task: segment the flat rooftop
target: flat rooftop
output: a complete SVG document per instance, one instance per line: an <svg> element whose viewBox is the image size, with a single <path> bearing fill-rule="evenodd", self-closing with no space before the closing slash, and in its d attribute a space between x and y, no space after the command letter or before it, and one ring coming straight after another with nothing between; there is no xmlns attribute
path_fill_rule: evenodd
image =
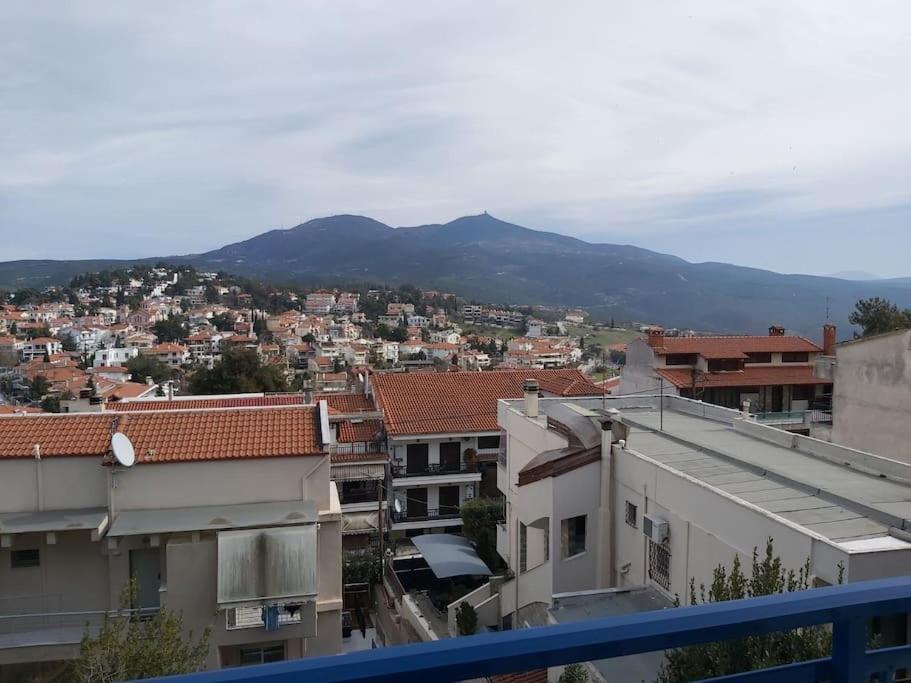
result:
<svg viewBox="0 0 911 683"><path fill-rule="evenodd" d="M735 430L732 423L664 409L663 430L659 431L661 417L656 407L620 408L622 422L630 426L628 449L808 529L849 549L865 550L909 547L909 543L889 536L889 527L911 527L911 500L911 484L865 472L835 461L761 439Z"/></svg>

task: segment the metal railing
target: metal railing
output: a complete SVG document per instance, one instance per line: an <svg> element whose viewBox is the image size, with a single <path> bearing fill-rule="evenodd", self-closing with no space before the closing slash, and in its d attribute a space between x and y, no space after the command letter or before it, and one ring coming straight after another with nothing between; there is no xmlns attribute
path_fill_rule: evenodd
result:
<svg viewBox="0 0 911 683"><path fill-rule="evenodd" d="M867 651L867 626L872 617L911 612L911 577L899 577L747 599L588 620L559 625L446 639L406 646L382 648L345 655L314 658L183 676L188 683L219 683L223 682L288 683L299 681L402 682L462 680L664 650L822 624L833 624L832 653L829 657L722 677L716 681L742 682L767 681L831 681L835 683L858 683L874 677L881 683L894 680L895 670L911 666L911 644Z"/></svg>
<svg viewBox="0 0 911 683"><path fill-rule="evenodd" d="M392 466L393 477L411 477L444 474L459 474L473 472L477 469L462 461L458 467L435 463L428 464L425 468L417 469L413 468L409 469L406 465L402 465L396 464Z"/></svg>
<svg viewBox="0 0 911 683"><path fill-rule="evenodd" d="M366 488L346 490L342 487L339 491L339 501L341 505L360 503L377 503L379 492L379 486L374 486Z"/></svg>
<svg viewBox="0 0 911 683"><path fill-rule="evenodd" d="M97 632L105 618L150 617L160 611L159 606L133 609L68 611L33 612L14 614L0 614L0 634L35 632L53 629L64 639L64 629L71 628L81 629L79 635L86 630Z"/></svg>
<svg viewBox="0 0 911 683"><path fill-rule="evenodd" d="M384 453L383 443L379 441L374 441L370 442L336 443L328 445L330 454L337 454L342 455L353 454Z"/></svg>
<svg viewBox="0 0 911 683"><path fill-rule="evenodd" d="M452 519L458 519L461 515L458 507L444 507L442 508L428 508L425 512L419 513L415 513L405 510L401 512L393 512L393 522L398 523L421 521L426 521Z"/></svg>
<svg viewBox="0 0 911 683"><path fill-rule="evenodd" d="M758 422L769 425L794 424L832 424L832 410L810 409L806 410L784 411L757 413L756 418Z"/></svg>

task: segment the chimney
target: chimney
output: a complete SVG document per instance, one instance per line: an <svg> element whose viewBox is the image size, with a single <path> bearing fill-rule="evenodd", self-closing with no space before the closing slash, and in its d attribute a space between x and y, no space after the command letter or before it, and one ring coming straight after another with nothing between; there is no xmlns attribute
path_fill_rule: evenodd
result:
<svg viewBox="0 0 911 683"><path fill-rule="evenodd" d="M775 337L776 336L785 336L785 328L777 325L773 325L769 327L769 336Z"/></svg>
<svg viewBox="0 0 911 683"><path fill-rule="evenodd" d="M835 325L826 323L823 328L823 355L833 357L837 354L835 349L837 342L837 329Z"/></svg>
<svg viewBox="0 0 911 683"><path fill-rule="evenodd" d="M664 346L664 330L661 328L651 328L648 330L647 341L648 345L653 348Z"/></svg>
<svg viewBox="0 0 911 683"><path fill-rule="evenodd" d="M530 418L537 418L539 413L538 408L538 397L539 385L536 379L526 379L523 384L524 398L524 411L526 416Z"/></svg>

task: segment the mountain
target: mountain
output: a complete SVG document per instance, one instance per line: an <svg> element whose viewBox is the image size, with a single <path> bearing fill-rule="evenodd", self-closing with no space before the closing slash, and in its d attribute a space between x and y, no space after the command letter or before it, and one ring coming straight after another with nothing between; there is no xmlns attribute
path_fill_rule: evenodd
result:
<svg viewBox="0 0 911 683"><path fill-rule="evenodd" d="M297 282L302 284L405 283L454 292L467 298L492 303L533 304L586 307L595 319L657 321L666 325L724 332L761 332L774 322L816 338L826 318L827 299L831 320L843 328L842 336L849 336L847 318L857 299L879 295L911 308L911 279L860 281L803 275L789 275L719 263L691 263L676 257L628 245L596 244L559 234L535 230L505 222L485 213L440 224L395 228L366 217L345 215L314 219L287 230L275 230L201 254L145 259L190 263L204 270L220 270L281 282ZM0 262L0 285L61 282L74 273L123 262L86 261L78 262Z"/></svg>
<svg viewBox="0 0 911 683"><path fill-rule="evenodd" d="M839 279L863 281L872 281L881 279L879 276L865 271L857 270L846 270L830 274L828 277L839 278Z"/></svg>

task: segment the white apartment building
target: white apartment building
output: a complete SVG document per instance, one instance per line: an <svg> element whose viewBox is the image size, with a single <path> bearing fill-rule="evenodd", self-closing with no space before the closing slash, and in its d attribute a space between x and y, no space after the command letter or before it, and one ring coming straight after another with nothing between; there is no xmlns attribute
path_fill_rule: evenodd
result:
<svg viewBox="0 0 911 683"><path fill-rule="evenodd" d="M785 566L796 570L808 561L816 585L835 583L841 566L848 582L905 574L911 563L911 465L763 425L739 412L679 397L634 396L593 399L539 399L533 382L524 401L499 401L498 420L504 432L505 450L498 462L497 482L506 499L506 521L498 530L498 549L517 577L466 599L486 601L485 620L511 619L533 605L551 606L554 594L587 590L645 587L669 598L687 599L690 581L709 584L716 565L730 566L736 554L748 569L755 547L762 553L770 537ZM904 628L898 620L885 628L904 643ZM499 615L492 607L491 594L499 595Z"/></svg>
<svg viewBox="0 0 911 683"><path fill-rule="evenodd" d="M312 315L325 315L329 314L335 305L336 301L335 295L330 292L315 292L307 295L305 302L305 313Z"/></svg>
<svg viewBox="0 0 911 683"><path fill-rule="evenodd" d="M21 354L23 362L29 362L36 359L40 360L47 356L53 355L62 352L62 343L57 339L46 337L40 337L27 340L22 344Z"/></svg>
<svg viewBox="0 0 911 683"><path fill-rule="evenodd" d="M139 353L139 349L135 347L118 347L116 348L110 348L100 349L95 352L93 362L93 367L110 367L112 366L121 367L125 366L128 361L136 357Z"/></svg>
<svg viewBox="0 0 911 683"><path fill-rule="evenodd" d="M335 486L330 481L326 404L321 408L301 406L257 409L18 416L0 419L0 613L0 674L8 680L30 680L38 665L46 677L77 655L83 633L97 629L105 613L118 608L120 591L132 578L138 582L138 607L151 611L163 607L182 612L185 627L197 635L206 627L211 628L208 668L336 653L341 650L341 512ZM136 463L128 467L111 457L112 433L122 433L131 441ZM275 623L265 626L263 608L275 614ZM249 565L251 574L235 571Z"/></svg>

